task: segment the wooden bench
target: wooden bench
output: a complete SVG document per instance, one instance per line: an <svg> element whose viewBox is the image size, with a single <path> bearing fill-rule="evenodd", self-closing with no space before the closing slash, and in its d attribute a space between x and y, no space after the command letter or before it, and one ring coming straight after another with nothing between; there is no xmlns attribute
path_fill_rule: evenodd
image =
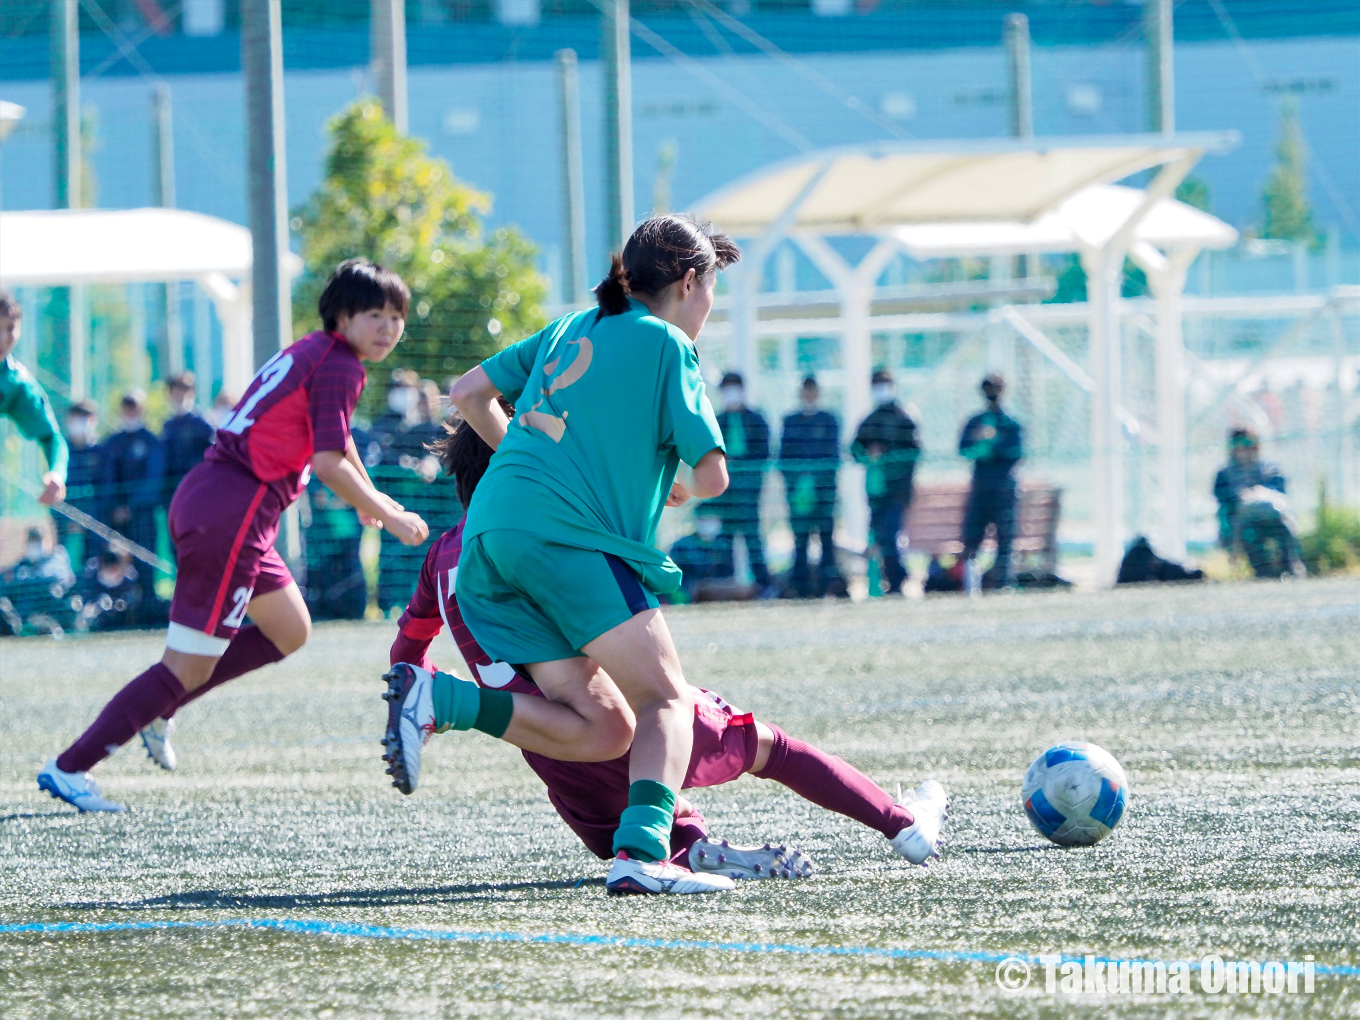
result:
<svg viewBox="0 0 1360 1020"><path fill-rule="evenodd" d="M906 529L910 549L932 555L959 554L963 551L962 531L971 483L917 484L906 518ZM1039 567L1048 574L1056 573L1058 552L1057 531L1061 507L1061 489L1040 483L1020 483L1018 492L1017 525L1013 545L1018 569ZM982 548L995 550L996 543L993 531L990 527Z"/></svg>

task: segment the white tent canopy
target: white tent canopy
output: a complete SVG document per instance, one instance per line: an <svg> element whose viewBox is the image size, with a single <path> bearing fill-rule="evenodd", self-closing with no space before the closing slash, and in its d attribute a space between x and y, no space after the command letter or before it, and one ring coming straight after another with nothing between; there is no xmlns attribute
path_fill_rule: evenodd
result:
<svg viewBox="0 0 1360 1020"><path fill-rule="evenodd" d="M197 282L214 301L223 327L223 387L239 394L251 378L253 361L249 292L252 246L250 231L236 224L193 212L160 208L123 210L61 210L0 213L0 284L8 287L108 285L189 280ZM83 345L72 344L73 379L83 378ZM284 267L290 278L302 272L302 260L290 253Z"/></svg>
<svg viewBox="0 0 1360 1020"><path fill-rule="evenodd" d="M903 249L917 259L1037 253L1068 253L1103 247L1137 211L1144 198L1143 190L1103 183L1082 189L1033 221L1005 221L954 223L933 223L895 227L890 233ZM1219 219L1174 199L1164 198L1152 203L1134 228L1131 237L1134 244L1145 243L1165 250L1188 244L1202 248L1224 248L1236 243L1237 231Z"/></svg>
<svg viewBox="0 0 1360 1020"><path fill-rule="evenodd" d="M1186 268L1202 248L1232 244L1236 234L1225 224L1169 197L1205 152L1223 152L1237 144L1235 133L877 144L812 152L754 173L696 203L696 212L747 243L732 284L732 364L750 379L756 377L756 295L767 259L785 238L797 244L840 293L848 425L869 411L871 303L878 277L901 250L920 258L1077 251L1088 276L1097 569L1102 583L1113 583L1123 545L1124 507L1117 305L1124 257L1130 254L1144 268L1160 303L1159 384L1175 379L1171 394L1163 395L1158 422L1164 450L1184 435L1180 302ZM856 265L849 264L824 238L854 234L876 236L876 246ZM1184 519L1184 459L1178 468L1165 462L1166 504ZM1112 186L1114 182L1144 171L1155 171L1145 190ZM1184 530L1172 522L1165 528L1172 556L1183 550Z"/></svg>

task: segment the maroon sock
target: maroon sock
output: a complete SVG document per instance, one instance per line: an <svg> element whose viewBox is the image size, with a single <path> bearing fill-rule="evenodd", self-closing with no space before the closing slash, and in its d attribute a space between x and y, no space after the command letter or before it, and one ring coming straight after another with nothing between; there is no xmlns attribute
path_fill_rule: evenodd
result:
<svg viewBox="0 0 1360 1020"><path fill-rule="evenodd" d="M282 660L286 656L254 625L250 625L239 631L217 663L208 681L199 687L183 694L165 717L169 718L180 708L204 695L216 687L263 666Z"/></svg>
<svg viewBox="0 0 1360 1020"><path fill-rule="evenodd" d="M682 816L677 815L674 819L670 839L672 854L668 860L685 868L689 867L689 852L692 845L709 834L704 817L695 809L689 814Z"/></svg>
<svg viewBox="0 0 1360 1020"><path fill-rule="evenodd" d="M788 736L775 726L769 726L775 738L764 770L751 773L761 779L772 779L785 785L804 798L827 809L840 813L879 831L890 839L915 821L909 810L894 803L892 797L861 772L841 759Z"/></svg>
<svg viewBox="0 0 1360 1020"><path fill-rule="evenodd" d="M128 741L145 726L168 712L184 693L184 688L172 671L162 663L158 663L130 682L111 699L94 722L79 739L57 758L57 767L67 772L85 772Z"/></svg>

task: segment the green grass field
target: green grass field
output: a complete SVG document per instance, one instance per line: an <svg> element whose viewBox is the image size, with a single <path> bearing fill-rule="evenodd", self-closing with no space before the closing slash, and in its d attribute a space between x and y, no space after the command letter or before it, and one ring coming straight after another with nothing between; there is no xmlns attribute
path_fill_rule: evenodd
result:
<svg viewBox="0 0 1360 1020"><path fill-rule="evenodd" d="M83 727L112 692L159 653L159 635L3 643L0 654L0 1017L783 1017L1360 1016L1360 583L1348 580L860 604L706 606L669 612L690 679L853 762L891 789L937 775L955 796L944 860L925 872L891 855L882 837L754 778L694 795L717 833L738 841L788 840L812 853L819 874L804 883L750 883L723 897L606 898L602 864L577 845L514 750L473 732L433 740L421 790L407 799L385 784L378 740L386 709L379 696L391 624L322 625L302 654L202 699L179 715L180 771L162 774L132 745L98 770L106 792L133 808L126 816L82 816L36 791L35 771ZM1301 960L1310 953L1324 972L1311 995L1213 995L1145 996L1048 995L1039 969L1023 993L1003 993L994 977L999 956L1090 953L1116 958ZM1117 755L1130 775L1132 802L1117 833L1092 850L1050 848L1030 829L1018 801L1021 776L1036 753L1065 738L1091 739ZM109 929L13 931L14 927L109 924ZM510 933L501 941L435 937L447 933ZM791 952L777 946L850 948L845 955Z"/></svg>

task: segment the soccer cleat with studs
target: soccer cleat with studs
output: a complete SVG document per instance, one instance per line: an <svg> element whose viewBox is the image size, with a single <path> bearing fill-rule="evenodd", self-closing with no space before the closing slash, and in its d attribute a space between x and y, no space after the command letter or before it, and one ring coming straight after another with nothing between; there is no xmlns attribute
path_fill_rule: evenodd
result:
<svg viewBox="0 0 1360 1020"><path fill-rule="evenodd" d="M38 787L52 796L74 806L81 812L123 812L127 810L124 805L110 801L103 796L98 785L89 773L65 772L57 766L55 758L46 764L37 777Z"/></svg>
<svg viewBox="0 0 1360 1020"><path fill-rule="evenodd" d="M810 857L801 850L791 850L785 845L775 846L767 842L761 847L735 847L726 840L715 840L705 837L691 846L688 857L691 870L697 873L715 874L738 880L753 879L796 879L810 877L814 870Z"/></svg>
<svg viewBox="0 0 1360 1020"><path fill-rule="evenodd" d="M381 759L388 765L386 772L393 780L392 785L407 795L414 792L419 783L423 745L435 731L432 695L433 677L427 670L405 663L397 663L383 678L389 686L382 696L389 706L387 726L382 743L385 749Z"/></svg>
<svg viewBox="0 0 1360 1020"><path fill-rule="evenodd" d="M728 891L734 888L733 880L723 875L695 872L668 861L646 862L630 858L626 852L620 852L614 861L606 880L606 890L609 895L692 894Z"/></svg>
<svg viewBox="0 0 1360 1020"><path fill-rule="evenodd" d="M944 787L936 780L928 779L904 798L899 788L897 803L912 810L914 822L891 839L890 843L896 852L914 864L928 867L931 861L940 857L940 852L945 842L941 835L942 824L948 819L949 797Z"/></svg>
<svg viewBox="0 0 1360 1020"><path fill-rule="evenodd" d="M177 757L170 740L175 728L174 718L168 719L158 718L141 730L139 735L150 759L167 771L174 771L177 766Z"/></svg>

